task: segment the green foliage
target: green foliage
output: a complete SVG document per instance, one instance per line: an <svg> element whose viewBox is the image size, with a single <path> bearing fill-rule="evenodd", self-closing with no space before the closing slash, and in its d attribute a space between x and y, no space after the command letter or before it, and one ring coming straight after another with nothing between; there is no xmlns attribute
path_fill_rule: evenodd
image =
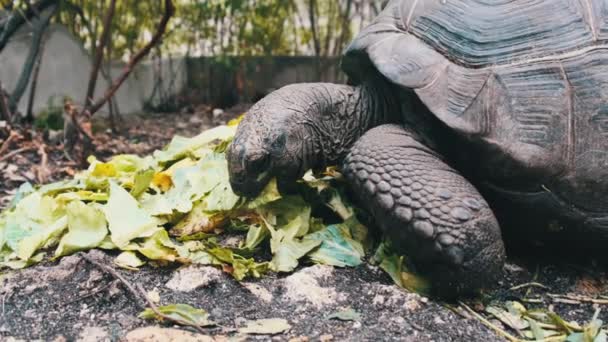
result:
<svg viewBox="0 0 608 342"><path fill-rule="evenodd" d="M383 0L351 0L315 1L312 9L308 0L174 0L176 12L168 27L161 46L156 50L157 54L187 54L212 56L289 55L312 54L315 52L309 13L314 12L317 37L322 56L339 55L346 44L359 29L376 15L382 4ZM162 12L162 1L121 0L116 3L116 14L112 24L112 37L109 50L113 59L125 58L141 48L155 29ZM107 9L108 1L72 0L63 2L57 21L67 26L71 32L81 39L90 53L94 51L95 43L101 34L103 15Z"/></svg>
<svg viewBox="0 0 608 342"><path fill-rule="evenodd" d="M63 104L57 101L55 96L49 98L47 103L47 107L38 113L37 114L34 122L34 126L40 129L45 130L59 130L63 129L64 125L63 110Z"/></svg>

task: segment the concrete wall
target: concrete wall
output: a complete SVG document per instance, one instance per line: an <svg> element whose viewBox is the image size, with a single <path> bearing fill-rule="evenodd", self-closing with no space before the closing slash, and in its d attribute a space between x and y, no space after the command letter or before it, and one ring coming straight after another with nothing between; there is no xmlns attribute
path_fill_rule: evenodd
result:
<svg viewBox="0 0 608 342"><path fill-rule="evenodd" d="M158 61L149 60L139 64L114 97L122 114L142 113L147 102L155 106L161 101L173 97L178 98L181 104L210 104L217 107L226 108L240 102L250 102L257 99L271 89L276 89L291 83L324 81L329 82L344 82L344 76L339 70L339 59L335 58L321 60L320 74L317 70L317 60L313 57L197 57ZM92 63L92 59L79 41L60 25L52 25L47 32L47 39L38 80L34 105L34 114L46 109L52 99L54 105L61 105L63 97L68 96L78 104L83 104ZM5 89L10 93L15 87L30 46L31 34L27 27L16 35L0 54L0 79ZM110 83L101 74L97 84L95 99L100 98ZM19 111L25 114L30 89L29 85L19 104ZM110 75L117 78L125 64L116 62L111 65ZM162 79L162 89L154 89L160 76ZM107 105L101 113L108 113Z"/></svg>
<svg viewBox="0 0 608 342"><path fill-rule="evenodd" d="M275 56L271 57L224 57L220 58L208 57L189 58L187 62L188 78L186 90L190 93L191 101L198 101L213 104L218 107L226 107L238 102L249 102L256 99L271 89L276 89L292 83L315 82L335 82L340 83L345 81L345 75L339 71L339 58L322 59L320 66L320 72L317 72L317 61L315 57L295 56Z"/></svg>
<svg viewBox="0 0 608 342"><path fill-rule="evenodd" d="M82 103L86 94L86 90L92 63L92 59L81 43L68 32L64 27L57 25L52 25L47 33L47 39L38 80L34 105L34 114L46 108L51 99L55 98L55 104L60 104L64 96L70 97L77 103ZM115 96L120 112L125 114L142 112L145 102L149 100L153 91L155 76L154 68L158 66L150 61L139 64L131 75L124 83ZM23 64L28 52L31 39L31 32L26 28L14 36L11 41L0 54L0 78L6 90L10 92L14 89L20 74ZM173 70L169 70L169 64L165 61L160 68L167 87L171 78L175 76L173 93L181 92L185 83L186 70L184 59L172 61ZM96 89L95 99L101 97L110 82L100 76ZM30 86L21 99L18 111L25 112L29 96ZM114 62L109 73L114 77L120 74L124 64ZM101 111L108 112L107 107Z"/></svg>

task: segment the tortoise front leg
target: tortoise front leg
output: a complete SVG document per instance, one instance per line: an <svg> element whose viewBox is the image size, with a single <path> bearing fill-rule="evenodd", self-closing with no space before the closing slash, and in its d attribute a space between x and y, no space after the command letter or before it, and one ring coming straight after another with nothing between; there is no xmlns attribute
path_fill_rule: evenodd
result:
<svg viewBox="0 0 608 342"><path fill-rule="evenodd" d="M498 223L488 205L475 188L456 171L446 164L435 152L419 142L415 136L398 125L383 125L369 131L358 140L344 162L344 172L357 196L371 212L379 226L397 247L412 259L421 272L429 275L435 290L444 296L470 292L487 285L499 274L505 260L505 252Z"/></svg>

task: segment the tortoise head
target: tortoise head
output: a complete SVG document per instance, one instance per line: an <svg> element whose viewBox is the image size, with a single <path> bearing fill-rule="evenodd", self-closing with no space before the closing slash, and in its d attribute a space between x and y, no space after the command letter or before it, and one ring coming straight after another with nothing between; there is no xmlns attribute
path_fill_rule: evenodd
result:
<svg viewBox="0 0 608 342"><path fill-rule="evenodd" d="M254 105L247 113L239 125L237 132L227 154L230 183L234 192L240 195L248 197L256 197L273 177L277 177L280 183L284 181L295 181L309 165L306 165L310 158L305 157L305 151L310 151L311 138L307 138L305 125L300 124L305 114L300 106L293 102L286 100L291 93L290 87L285 87L271 94Z"/></svg>

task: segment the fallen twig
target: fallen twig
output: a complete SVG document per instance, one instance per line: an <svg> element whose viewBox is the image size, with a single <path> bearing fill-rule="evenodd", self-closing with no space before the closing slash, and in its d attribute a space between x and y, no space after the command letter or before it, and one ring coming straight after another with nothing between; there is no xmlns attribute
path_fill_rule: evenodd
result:
<svg viewBox="0 0 608 342"><path fill-rule="evenodd" d="M97 294L106 290L110 287L116 282L119 280L114 280L103 286L98 288L91 292L79 297L69 301L63 302L61 305L63 306L78 302L87 298L89 298Z"/></svg>
<svg viewBox="0 0 608 342"><path fill-rule="evenodd" d="M509 290L512 291L521 289L525 288L536 287L548 290L550 288L538 282L529 282L527 283L526 283L511 287Z"/></svg>
<svg viewBox="0 0 608 342"><path fill-rule="evenodd" d="M459 302L460 305L468 312L472 315L483 324L493 330L498 334L510 341L513 342L519 342L520 340L514 336L508 333L504 330L491 323L491 322L476 312L464 303L463 302Z"/></svg>
<svg viewBox="0 0 608 342"><path fill-rule="evenodd" d="M28 151L32 151L36 149L36 146L26 146L19 149L13 151L1 157L0 158L0 162L6 161L19 154Z"/></svg>
<svg viewBox="0 0 608 342"><path fill-rule="evenodd" d="M4 141L0 147L0 156L5 154L8 150L10 146L10 145L14 140L20 136L20 134L13 130L11 130L8 138Z"/></svg>
<svg viewBox="0 0 608 342"><path fill-rule="evenodd" d="M40 164L36 168L36 177L39 184L46 184L51 173L48 167L48 155L46 152L46 145L41 141L38 145L38 153L41 159Z"/></svg>
<svg viewBox="0 0 608 342"><path fill-rule="evenodd" d="M142 304L140 296L137 290L134 285L121 275L121 274L111 267L103 264L93 259L87 255L81 252L81 257L90 263L94 265L104 272L110 275L123 284L136 300L137 304L141 309L146 308L146 305Z"/></svg>
<svg viewBox="0 0 608 342"><path fill-rule="evenodd" d="M121 274L111 267L103 264L95 260L83 253L81 253L82 258L94 265L104 272L110 275L123 284L137 301L138 306L142 309L149 308L159 317L168 321L184 326L189 326L204 334L205 330L201 327L188 322L168 316L162 313L155 304L151 301L146 292L140 284L136 284L134 285L121 275ZM141 303L142 297L147 306Z"/></svg>
<svg viewBox="0 0 608 342"><path fill-rule="evenodd" d="M587 303L604 305L608 305L608 299L598 298L594 298L578 295L569 295L551 294L547 294L554 302L566 304L576 304Z"/></svg>

